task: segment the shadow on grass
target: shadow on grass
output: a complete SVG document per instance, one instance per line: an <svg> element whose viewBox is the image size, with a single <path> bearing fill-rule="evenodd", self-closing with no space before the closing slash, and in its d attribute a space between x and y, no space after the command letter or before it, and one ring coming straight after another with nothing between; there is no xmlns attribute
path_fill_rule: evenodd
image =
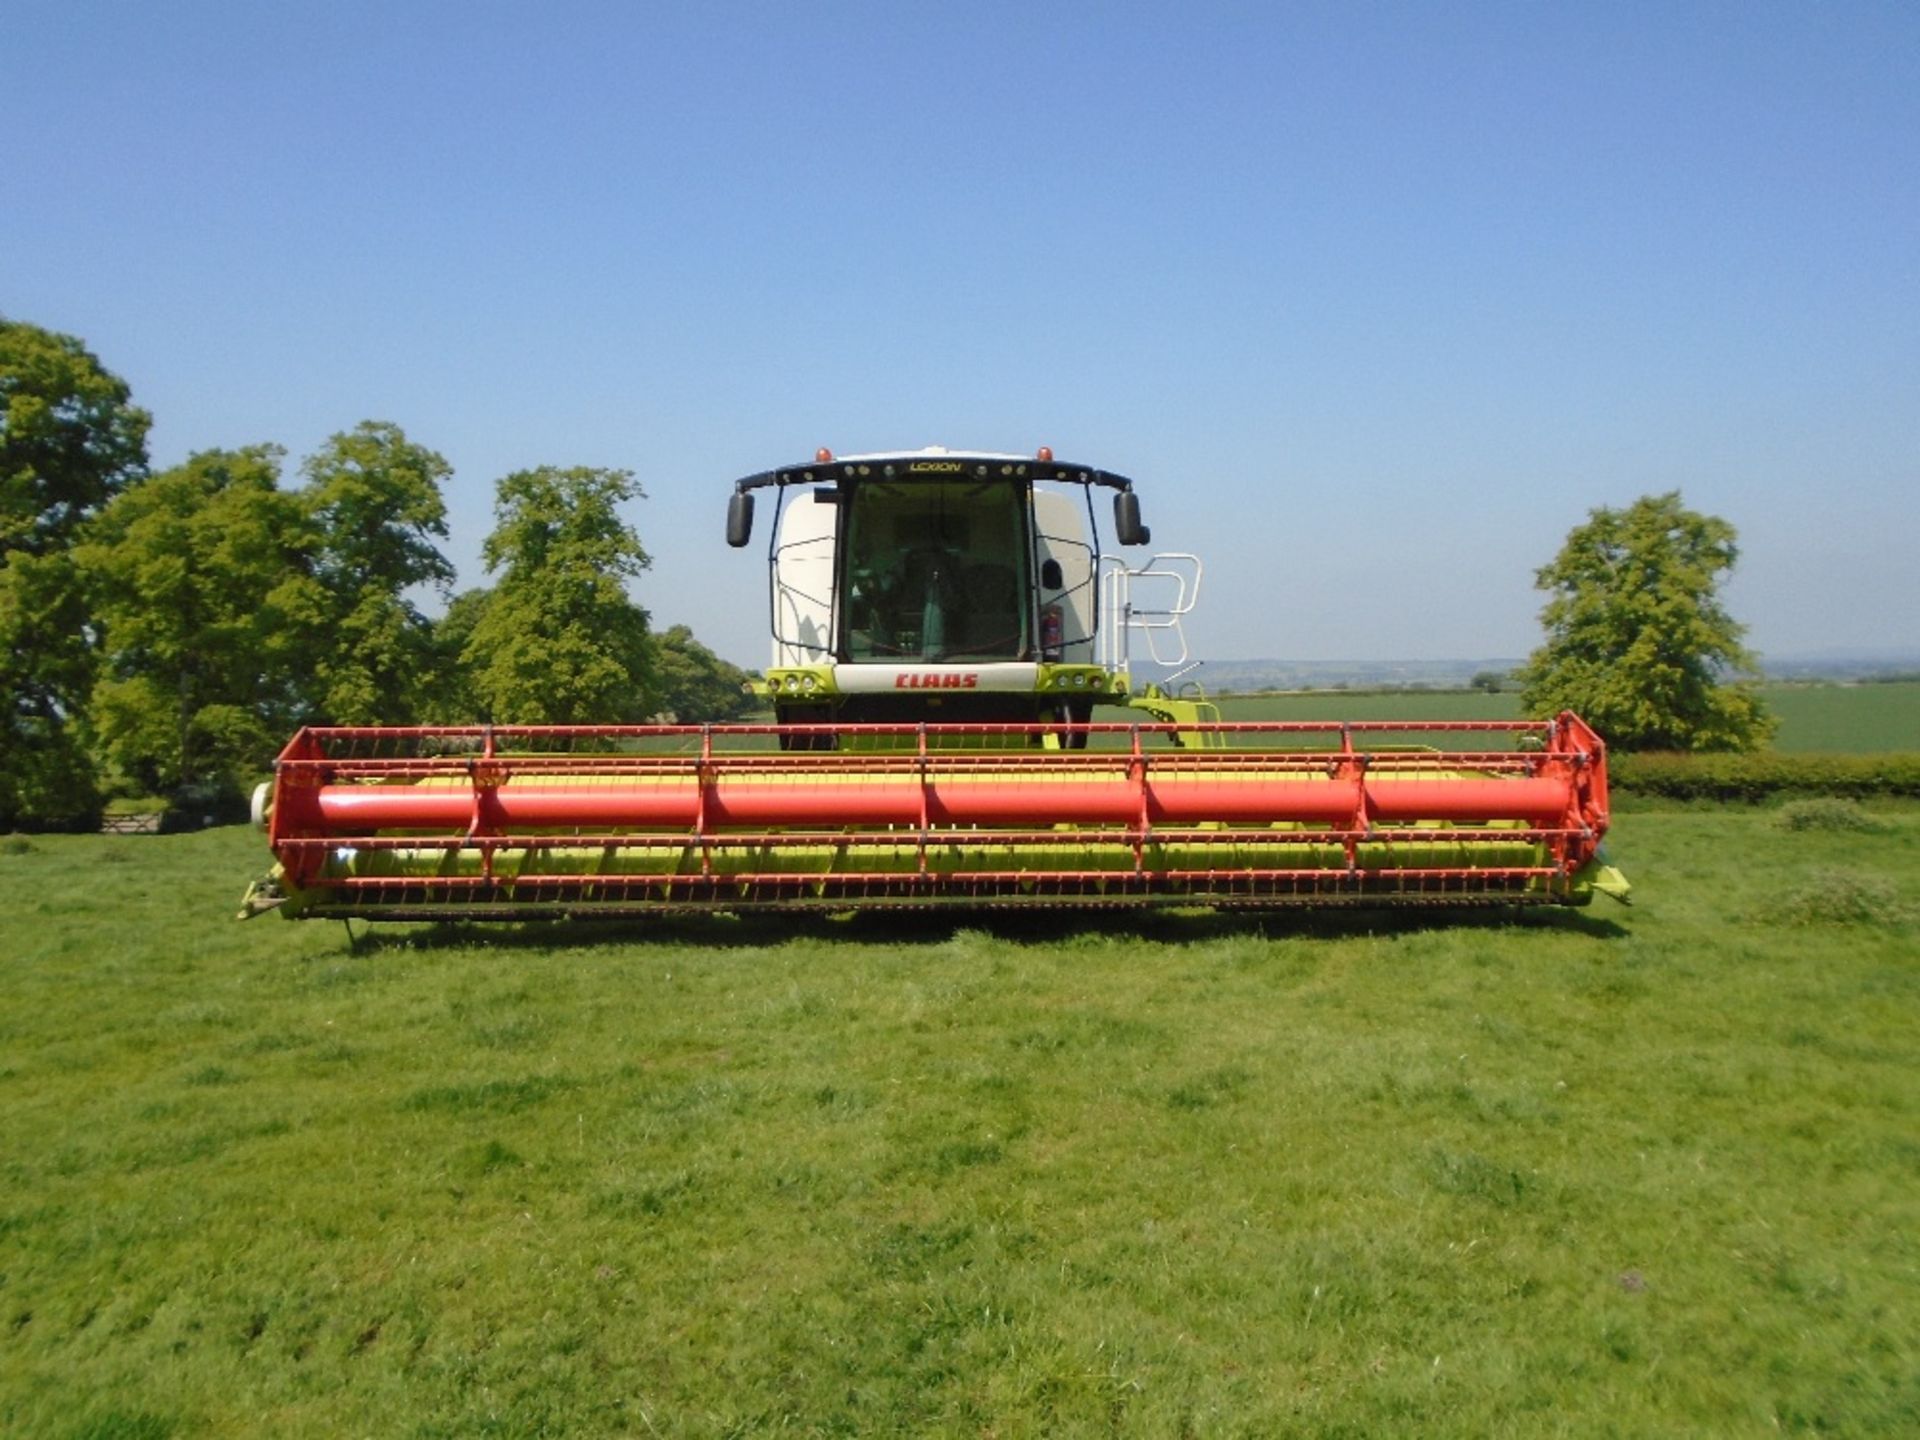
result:
<svg viewBox="0 0 1920 1440"><path fill-rule="evenodd" d="M902 946L945 944L964 931L1015 944L1050 944L1090 936L1165 945L1228 938L1335 940L1363 936L1489 930L1543 929L1605 941L1624 939L1630 932L1613 918L1564 907L1468 906L1396 908L1343 905L1265 909L1014 910L1010 908L877 909L848 911L709 912L586 921L472 922L409 925L398 928L349 927L346 948L355 955L456 948L579 950L640 946L770 949L799 939Z"/></svg>
<svg viewBox="0 0 1920 1440"><path fill-rule="evenodd" d="M943 943L961 929L981 933L1012 943L1052 943L1089 934L1168 945L1223 938L1326 939L1447 931L1545 928L1607 940L1626 938L1629 932L1614 920L1564 908L1502 906L1498 907L1404 908L1346 905L1317 908L1301 906L1263 910L1188 908L1094 911L983 911L932 913L885 911L857 913L840 921L846 938L879 943Z"/></svg>

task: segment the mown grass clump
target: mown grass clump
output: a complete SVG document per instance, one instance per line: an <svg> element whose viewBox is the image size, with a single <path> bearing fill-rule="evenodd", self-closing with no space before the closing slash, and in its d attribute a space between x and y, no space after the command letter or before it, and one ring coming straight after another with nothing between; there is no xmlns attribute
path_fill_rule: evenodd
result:
<svg viewBox="0 0 1920 1440"><path fill-rule="evenodd" d="M1815 871L1770 902L1762 912L1768 923L1792 926L1835 925L1899 926L1911 916L1894 883L1879 875L1825 867Z"/></svg>
<svg viewBox="0 0 1920 1440"><path fill-rule="evenodd" d="M1815 831L1863 834L1883 832L1886 828L1885 824L1862 808L1857 802L1833 797L1816 797L1789 802L1776 811L1776 823L1783 829L1796 832Z"/></svg>
<svg viewBox="0 0 1920 1440"><path fill-rule="evenodd" d="M1766 907L1825 870L1867 877L1909 909L1920 896L1920 809L1890 804L1880 833L1780 829L1764 811L1630 811L1610 838L1637 907L1562 914L857 917L851 921L742 916L611 928L382 929L349 948L339 926L227 919L260 845L246 830L176 837L49 837L0 868L0 1318L0 1435L1168 1435L1899 1434L1920 1432L1911 1336L1920 1315L1916 1032L1920 978L1910 922L1777 924Z"/></svg>

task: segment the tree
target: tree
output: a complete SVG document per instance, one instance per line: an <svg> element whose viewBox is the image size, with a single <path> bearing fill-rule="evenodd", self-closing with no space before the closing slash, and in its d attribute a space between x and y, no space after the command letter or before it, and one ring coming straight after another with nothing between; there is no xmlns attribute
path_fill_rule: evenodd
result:
<svg viewBox="0 0 1920 1440"><path fill-rule="evenodd" d="M102 511L79 555L96 596L107 670L94 695L93 716L109 757L130 780L155 793L195 784L230 782L265 764L291 729L302 707L302 687L312 668L315 625L327 595L312 573L310 532L301 500L278 487L280 448L257 446L234 451L207 451L126 491Z"/></svg>
<svg viewBox="0 0 1920 1440"><path fill-rule="evenodd" d="M1570 533L1554 562L1536 572L1536 585L1552 597L1540 613L1547 639L1521 672L1524 706L1537 715L1573 708L1619 748L1730 751L1758 748L1770 737L1776 723L1749 684L1736 678L1757 672L1756 658L1740 643L1745 628L1733 620L1718 597L1719 581L1737 559L1736 532L1726 520L1686 510L1678 491L1640 499L1624 510L1599 508Z"/></svg>
<svg viewBox="0 0 1920 1440"><path fill-rule="evenodd" d="M434 679L433 626L406 595L410 589L429 585L444 594L454 578L454 569L433 542L448 535L441 485L453 472L441 455L409 441L397 425L366 420L349 433L336 434L301 466L306 483L300 494L315 531L314 574L324 595L324 611L312 618L316 648L311 697L319 718L333 724L413 723L420 717Z"/></svg>
<svg viewBox="0 0 1920 1440"><path fill-rule="evenodd" d="M634 531L619 517L617 506L642 494L629 471L545 467L507 475L498 484L495 527L482 550L489 572L500 576L462 651L474 693L488 719L505 724L575 724L638 721L652 712L648 614L628 597L624 584L651 563Z"/></svg>
<svg viewBox="0 0 1920 1440"><path fill-rule="evenodd" d="M99 798L81 722L95 673L90 608L71 553L83 525L100 507L145 472L148 413L131 404L127 383L105 370L78 339L0 317L0 697L0 827L80 827L98 816Z"/></svg>
<svg viewBox="0 0 1920 1440"><path fill-rule="evenodd" d="M432 681L424 700L423 722L440 725L472 724L487 713L474 689L472 667L467 657L467 647L495 592L478 586L458 593L450 600L445 613L431 624L429 673Z"/></svg>
<svg viewBox="0 0 1920 1440"><path fill-rule="evenodd" d="M748 679L746 672L723 660L697 640L688 626L676 625L654 638L652 664L656 701L660 712L683 724L727 721L740 718L757 709L762 702L744 689Z"/></svg>

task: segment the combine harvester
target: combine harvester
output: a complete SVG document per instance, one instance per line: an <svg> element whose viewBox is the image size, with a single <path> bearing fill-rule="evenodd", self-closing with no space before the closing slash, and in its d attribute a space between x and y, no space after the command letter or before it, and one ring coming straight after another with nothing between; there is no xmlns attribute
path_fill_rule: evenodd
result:
<svg viewBox="0 0 1920 1440"><path fill-rule="evenodd" d="M762 687L775 723L709 726L310 728L293 737L254 803L278 864L248 895L243 914L406 920L562 918L692 910L905 907L1511 903L1577 905L1627 886L1597 855L1609 814L1603 743L1573 714L1542 722L1225 723L1206 700L1130 676L1131 649L1177 676L1187 657L1181 622L1196 601L1202 566L1191 554L1160 553L1136 569L1101 550L1093 494L1113 491L1113 536L1127 548L1150 542L1131 480L1055 459L1043 447L1035 457L937 450L816 459L738 481L726 515L729 546L750 543L757 491L774 492L769 554L773 662Z"/></svg>

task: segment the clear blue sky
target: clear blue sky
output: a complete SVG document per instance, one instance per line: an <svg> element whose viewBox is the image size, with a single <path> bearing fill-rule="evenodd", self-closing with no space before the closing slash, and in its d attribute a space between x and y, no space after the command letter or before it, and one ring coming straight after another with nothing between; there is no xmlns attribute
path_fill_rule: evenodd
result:
<svg viewBox="0 0 1920 1440"><path fill-rule="evenodd" d="M1209 569L1194 641L1216 659L1518 656L1538 641L1533 573L1589 508L1671 488L1739 526L1745 554L1727 595L1764 653L1920 644L1920 7L1910 3L1137 5L651 4L116 5L0 0L0 312L83 337L153 413L157 464L209 447L278 441L297 458L363 418L391 419L454 463L452 557L473 584L498 476L537 463L630 467L649 493L630 516L656 558L638 598L745 664L765 664L764 561L721 541L729 481L812 453L928 445L1056 452L1135 475L1158 543L1202 553Z"/></svg>

